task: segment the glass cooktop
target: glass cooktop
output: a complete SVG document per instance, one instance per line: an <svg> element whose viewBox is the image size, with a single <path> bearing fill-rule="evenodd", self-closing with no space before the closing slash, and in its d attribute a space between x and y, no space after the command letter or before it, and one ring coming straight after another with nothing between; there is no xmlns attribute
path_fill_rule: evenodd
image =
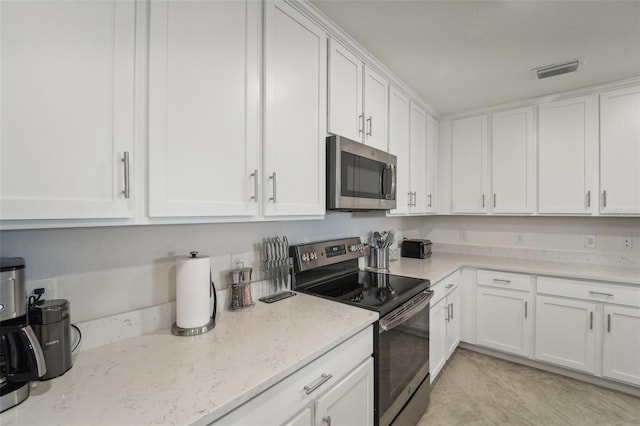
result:
<svg viewBox="0 0 640 426"><path fill-rule="evenodd" d="M378 311L381 316L386 314L401 304L429 287L430 282L426 280L369 271L354 271L354 272L328 281L295 289L302 292L315 295L372 310Z"/></svg>

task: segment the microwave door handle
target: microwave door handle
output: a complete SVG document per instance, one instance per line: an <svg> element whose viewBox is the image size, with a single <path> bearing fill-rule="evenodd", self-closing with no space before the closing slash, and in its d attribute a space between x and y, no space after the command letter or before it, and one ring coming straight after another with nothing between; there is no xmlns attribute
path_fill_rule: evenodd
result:
<svg viewBox="0 0 640 426"><path fill-rule="evenodd" d="M396 166L392 164L390 164L391 174L391 180L392 178L391 185L391 199L395 199L396 197Z"/></svg>

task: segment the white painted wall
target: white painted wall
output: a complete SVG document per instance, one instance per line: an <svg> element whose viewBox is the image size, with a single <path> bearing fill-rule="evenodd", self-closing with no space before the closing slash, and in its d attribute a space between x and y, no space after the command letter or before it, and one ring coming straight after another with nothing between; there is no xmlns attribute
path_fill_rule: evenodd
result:
<svg viewBox="0 0 640 426"><path fill-rule="evenodd" d="M262 238L287 235L291 244L350 236L366 238L372 230L396 229L403 236L411 238L429 238L435 243L562 250L604 254L640 255L640 218L510 217L445 216L428 217L388 218L381 213L347 213L329 212L324 220L246 223L142 226L8 231L0 232L0 255L5 256L23 256L27 263L26 275L29 286L51 286L45 298L64 298L71 301L72 322L81 322L175 300L175 280L174 257L195 250L211 256L215 282L218 289L226 287L227 271L233 267L232 257L242 260L254 269L254 280L263 276L260 253ZM584 249L584 234L596 235L596 248ZM633 237L633 251L625 251L620 246L621 237ZM515 236L520 233L525 237L521 244L516 244ZM464 230L465 241L459 239Z"/></svg>

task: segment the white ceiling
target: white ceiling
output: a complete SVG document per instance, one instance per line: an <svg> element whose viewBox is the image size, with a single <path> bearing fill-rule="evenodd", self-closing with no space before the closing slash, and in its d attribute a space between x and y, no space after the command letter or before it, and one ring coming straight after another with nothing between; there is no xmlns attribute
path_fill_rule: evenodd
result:
<svg viewBox="0 0 640 426"><path fill-rule="evenodd" d="M420 95L442 116L633 77L640 76L640 1L466 1L390 0L312 0L310 1L349 34ZM584 63L577 72L538 81L529 70L534 68L584 56Z"/></svg>

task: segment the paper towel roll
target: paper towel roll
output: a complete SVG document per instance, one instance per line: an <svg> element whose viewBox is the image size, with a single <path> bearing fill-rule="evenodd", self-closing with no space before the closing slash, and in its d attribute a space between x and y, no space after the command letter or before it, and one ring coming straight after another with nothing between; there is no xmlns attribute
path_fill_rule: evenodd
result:
<svg viewBox="0 0 640 426"><path fill-rule="evenodd" d="M176 323L179 328L190 328L201 327L207 324L211 319L210 296L210 258L206 256L190 257L182 256L177 258L176 267Z"/></svg>

